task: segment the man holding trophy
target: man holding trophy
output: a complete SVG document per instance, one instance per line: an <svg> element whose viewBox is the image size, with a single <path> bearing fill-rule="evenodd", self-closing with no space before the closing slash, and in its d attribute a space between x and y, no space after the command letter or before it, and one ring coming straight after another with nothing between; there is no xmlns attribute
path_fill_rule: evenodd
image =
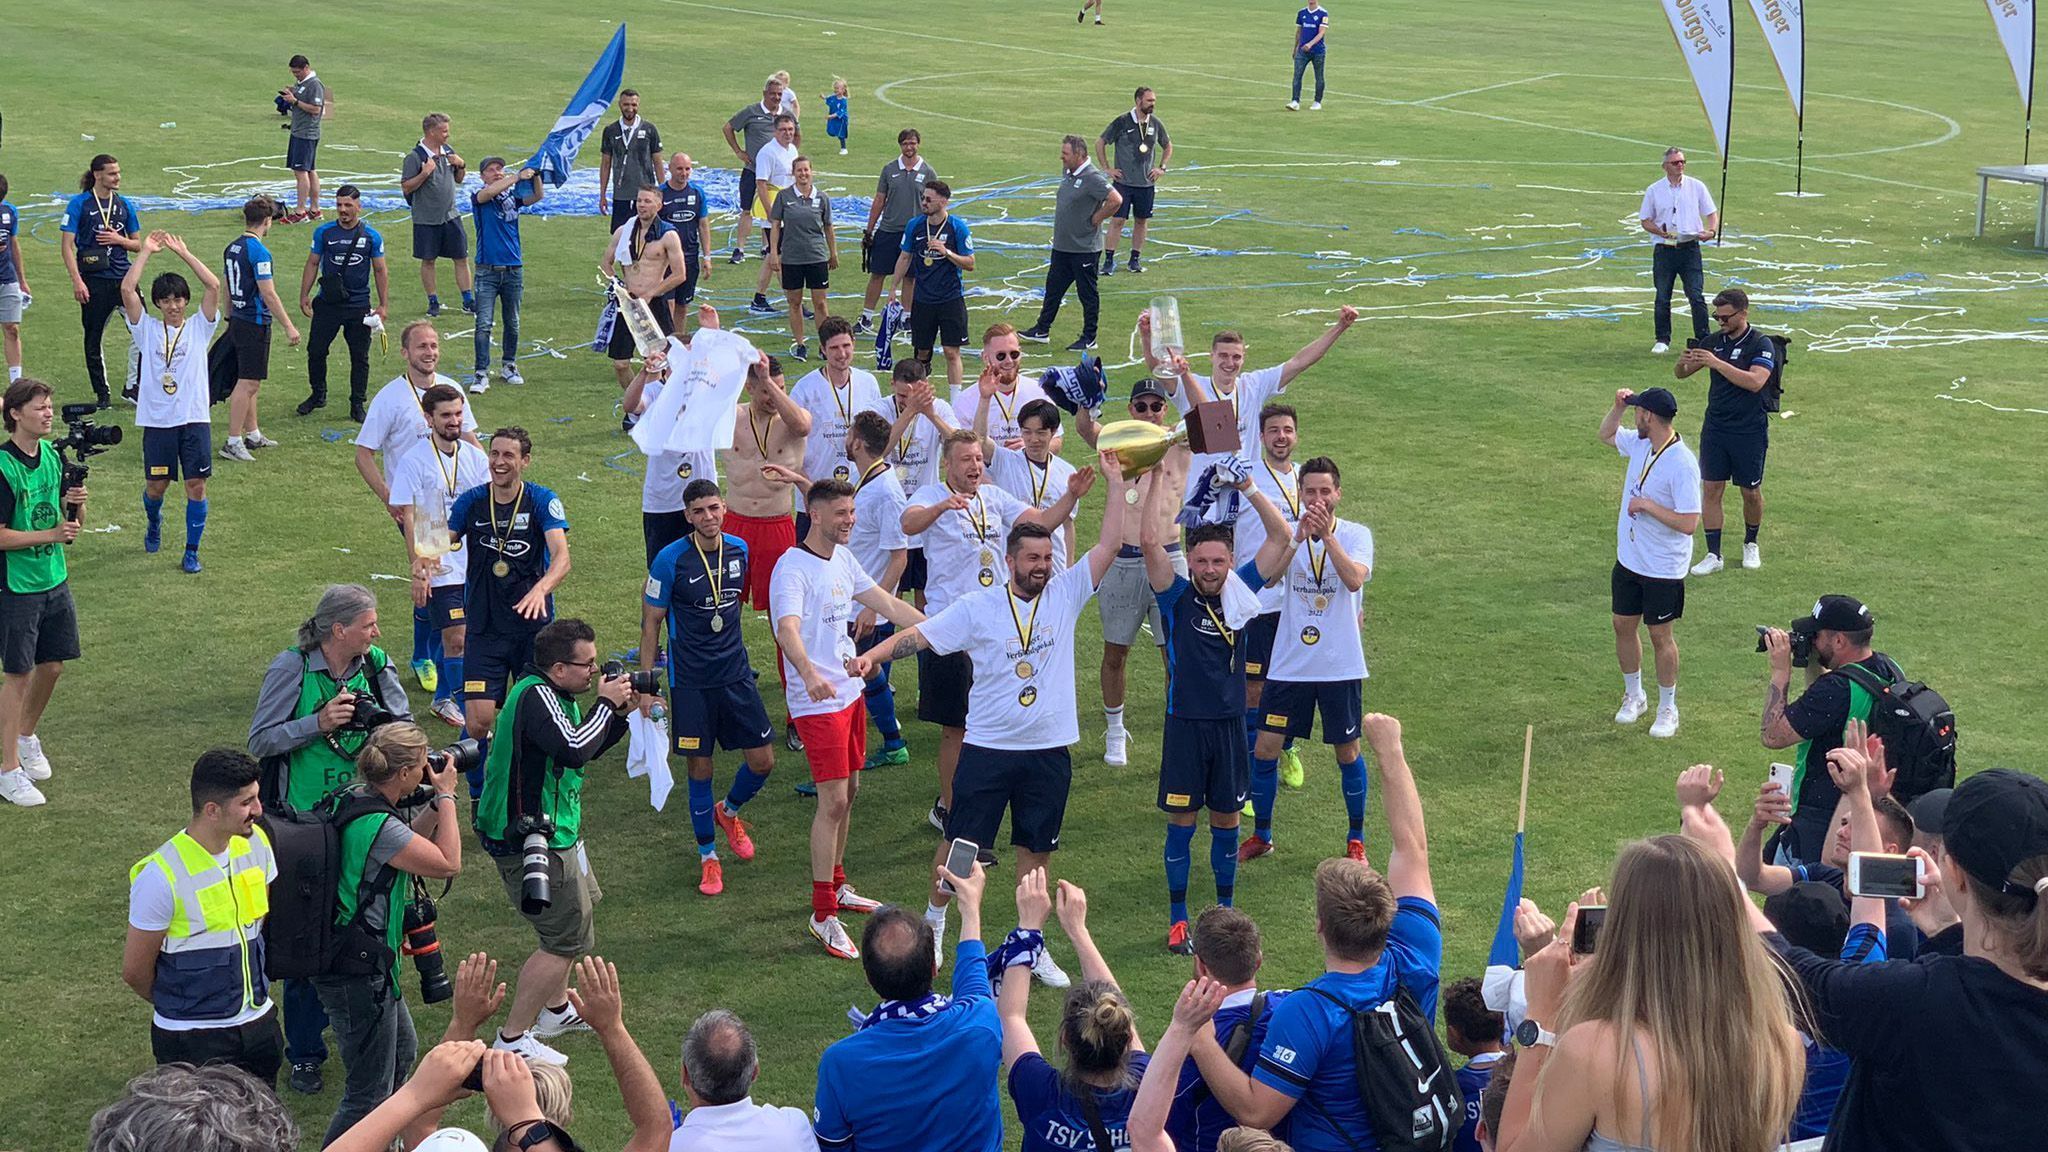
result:
<svg viewBox="0 0 2048 1152"><path fill-rule="evenodd" d="M659 216L663 198L657 186L649 185L637 191L633 216L612 233L601 262L600 280L610 291L617 310L606 348L622 391L633 381L632 360L664 346L674 324L667 296L688 278L688 266L682 243L675 229Z"/></svg>
<svg viewBox="0 0 2048 1152"><path fill-rule="evenodd" d="M491 482L488 457L472 438L465 439L466 400L459 388L441 382L426 388L420 402L431 431L431 439L401 457L392 471L388 500L391 512L404 526L414 606L427 612L431 629L439 633L443 649L431 711L451 727L462 728L466 720L457 694L464 679L465 626L464 591L467 575L467 555L450 533L449 514L457 495Z"/></svg>

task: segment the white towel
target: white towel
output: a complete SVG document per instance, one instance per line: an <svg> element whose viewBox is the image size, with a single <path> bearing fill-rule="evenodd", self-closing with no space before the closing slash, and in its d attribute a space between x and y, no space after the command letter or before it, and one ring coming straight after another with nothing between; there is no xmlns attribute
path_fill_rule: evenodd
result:
<svg viewBox="0 0 2048 1152"><path fill-rule="evenodd" d="M646 776L649 780L651 805L656 811L662 810L675 784L668 761L669 735L665 722L658 722L637 710L629 715L627 767L629 777L636 779Z"/></svg>
<svg viewBox="0 0 2048 1152"><path fill-rule="evenodd" d="M1234 571L1227 574L1222 591L1221 600L1225 622L1232 630L1238 630L1262 612L1258 595Z"/></svg>
<svg viewBox="0 0 2048 1152"><path fill-rule="evenodd" d="M634 260L631 250L631 237L637 221L630 220L616 229L614 235L614 261L619 264L632 264Z"/></svg>
<svg viewBox="0 0 2048 1152"><path fill-rule="evenodd" d="M732 448L738 409L750 366L759 358L756 348L742 336L720 329L698 329L687 349L673 335L668 339L667 367L662 390L632 430L632 437L644 454L711 452Z"/></svg>

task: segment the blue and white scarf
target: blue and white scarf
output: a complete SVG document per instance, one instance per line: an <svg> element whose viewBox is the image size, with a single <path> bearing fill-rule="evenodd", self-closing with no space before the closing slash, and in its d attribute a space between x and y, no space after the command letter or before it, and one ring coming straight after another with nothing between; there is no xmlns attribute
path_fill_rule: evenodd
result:
<svg viewBox="0 0 2048 1152"><path fill-rule="evenodd" d="M1072 368L1052 367L1041 376L1041 384L1050 399L1071 416L1083 410L1097 416L1107 401L1108 385L1105 373L1098 358L1085 353L1077 366Z"/></svg>
<svg viewBox="0 0 2048 1152"><path fill-rule="evenodd" d="M987 957L988 975L992 987L999 990L1005 969L1015 966L1035 967L1045 949L1042 931L1017 928L1012 931L999 946L992 950Z"/></svg>
<svg viewBox="0 0 2048 1152"><path fill-rule="evenodd" d="M607 352L618 316L618 305L608 292L604 301L594 337L590 349L601 354Z"/></svg>
<svg viewBox="0 0 2048 1152"><path fill-rule="evenodd" d="M1237 455L1228 455L1219 459L1203 473L1194 491L1176 518L1177 524L1190 528L1206 523L1233 524L1240 515L1243 496L1234 486L1249 477L1249 465Z"/></svg>
<svg viewBox="0 0 2048 1152"><path fill-rule="evenodd" d="M858 1031L888 1020L905 1019L926 1019L941 1011L951 1002L949 997L936 993L931 993L918 1001L894 1000L884 1001L871 1012L863 1014L857 1007L849 1006L848 1017Z"/></svg>
<svg viewBox="0 0 2048 1152"><path fill-rule="evenodd" d="M876 368L879 373L893 371L893 339L907 319L900 302L891 301L884 308L877 326L875 340Z"/></svg>

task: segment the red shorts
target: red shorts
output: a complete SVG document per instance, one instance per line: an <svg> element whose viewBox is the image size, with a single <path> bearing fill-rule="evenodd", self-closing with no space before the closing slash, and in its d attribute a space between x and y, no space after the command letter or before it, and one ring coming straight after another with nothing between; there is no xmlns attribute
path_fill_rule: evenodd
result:
<svg viewBox="0 0 2048 1152"><path fill-rule="evenodd" d="M729 511L723 525L724 530L739 538L747 545L749 557L748 584L743 591L756 611L768 609L770 583L774 567L784 553L797 544L793 515L786 515L770 518L753 518Z"/></svg>
<svg viewBox="0 0 2048 1152"><path fill-rule="evenodd" d="M866 754L867 715L864 700L858 700L840 712L794 717L793 724L803 743L813 782L847 780L854 773L862 770Z"/></svg>

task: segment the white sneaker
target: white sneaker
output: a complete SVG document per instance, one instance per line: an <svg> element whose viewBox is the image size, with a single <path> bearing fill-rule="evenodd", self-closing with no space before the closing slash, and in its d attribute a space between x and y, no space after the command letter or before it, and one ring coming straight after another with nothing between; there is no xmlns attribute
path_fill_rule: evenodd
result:
<svg viewBox="0 0 2048 1152"><path fill-rule="evenodd" d="M1322 106L1319 100L1311 103L1310 110L1320 110Z"/></svg>
<svg viewBox="0 0 2048 1152"><path fill-rule="evenodd" d="M1722 557L1713 553L1708 553L1696 564L1689 570L1692 576L1706 576L1723 570L1724 564Z"/></svg>
<svg viewBox="0 0 2048 1152"><path fill-rule="evenodd" d="M834 915L822 921L812 918L808 921L808 929L811 935L821 943L829 954L837 958L855 960L860 959L860 952L838 917Z"/></svg>
<svg viewBox="0 0 2048 1152"><path fill-rule="evenodd" d="M946 921L942 919L934 922L927 917L927 922L932 926L934 938L934 971L943 970L945 956L944 945L945 941Z"/></svg>
<svg viewBox="0 0 2048 1152"><path fill-rule="evenodd" d="M19 766L31 781L40 781L49 779L52 774L52 768L43 750L38 737L32 735L25 737L18 737L17 744Z"/></svg>
<svg viewBox="0 0 2048 1152"><path fill-rule="evenodd" d="M481 394L487 392L490 386L488 371L475 372L467 389L470 394Z"/></svg>
<svg viewBox="0 0 2048 1152"><path fill-rule="evenodd" d="M1647 697L1643 694L1625 695L1621 706L1613 717L1616 724L1629 725L1638 721L1647 709Z"/></svg>
<svg viewBox="0 0 2048 1152"><path fill-rule="evenodd" d="M551 1008L545 1008L538 1014L535 1025L529 1034L538 1039L547 1039L578 1031L589 1032L592 1028L571 1005L558 1012Z"/></svg>
<svg viewBox="0 0 2048 1152"><path fill-rule="evenodd" d="M22 769L9 772L0 773L0 797L18 806L27 807L39 806L46 803L46 798Z"/></svg>
<svg viewBox="0 0 2048 1152"><path fill-rule="evenodd" d="M529 1031L510 1041L505 1040L500 1032L491 1044L494 1049L513 1052L528 1060L566 1067L568 1060L567 1055L544 1043Z"/></svg>
<svg viewBox="0 0 2048 1152"><path fill-rule="evenodd" d="M1758 543L1751 542L1743 544L1742 567L1746 569L1757 569L1761 567L1760 551Z"/></svg>
<svg viewBox="0 0 2048 1152"><path fill-rule="evenodd" d="M245 445L251 448L264 448L278 446L278 442L266 436L256 429L252 429L244 438Z"/></svg>
<svg viewBox="0 0 2048 1152"><path fill-rule="evenodd" d="M1128 762L1127 750L1128 732L1126 728L1119 727L1108 729L1105 734L1105 744L1104 763L1113 766L1125 766Z"/></svg>
<svg viewBox="0 0 2048 1152"><path fill-rule="evenodd" d="M1679 726L1679 713L1675 707L1667 709L1660 707L1648 733L1653 737L1662 739L1672 737L1677 733Z"/></svg>
<svg viewBox="0 0 2048 1152"><path fill-rule="evenodd" d="M254 457L243 443L230 441L221 448L219 455L223 458L244 462L254 462Z"/></svg>
<svg viewBox="0 0 2048 1152"><path fill-rule="evenodd" d="M1650 351L1654 355L1660 355L1669 353L1669 344L1663 341L1658 341L1653 343Z"/></svg>
<svg viewBox="0 0 2048 1152"><path fill-rule="evenodd" d="M1042 948L1038 959L1031 968L1033 978L1047 987L1058 989L1068 987L1071 981L1068 975L1054 960L1049 948Z"/></svg>
<svg viewBox="0 0 2048 1152"><path fill-rule="evenodd" d="M1285 105L1286 109L1292 111L1299 110L1300 105L1298 101L1291 101Z"/></svg>
<svg viewBox="0 0 2048 1152"><path fill-rule="evenodd" d="M523 385L525 382L522 375L515 364L508 362L501 366L500 377L506 383L512 385Z"/></svg>

